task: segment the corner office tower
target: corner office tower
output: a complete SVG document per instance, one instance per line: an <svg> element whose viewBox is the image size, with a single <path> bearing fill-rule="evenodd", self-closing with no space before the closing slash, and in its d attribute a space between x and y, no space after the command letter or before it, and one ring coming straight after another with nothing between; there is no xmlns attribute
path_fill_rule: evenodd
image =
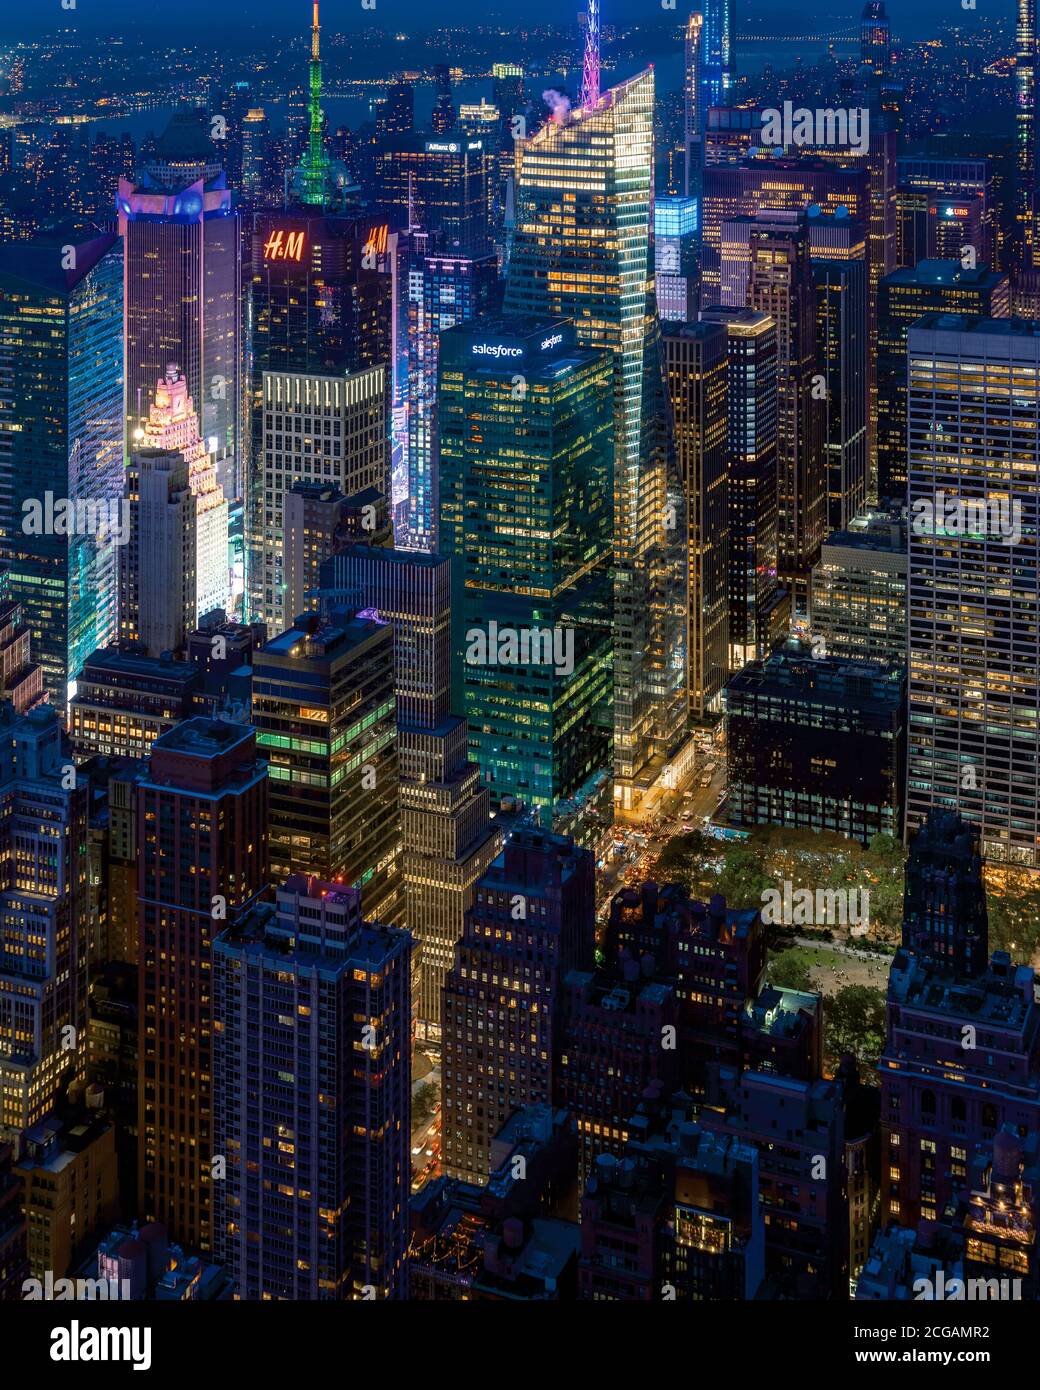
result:
<svg viewBox="0 0 1040 1390"><path fill-rule="evenodd" d="M683 550L682 489L663 434L663 394L651 243L654 79L649 70L599 96L596 82L582 107L559 113L526 141L518 142L515 230L504 306L508 314L573 320L579 345L611 350L614 376L614 556L615 584L614 729L615 802L620 810L635 809L685 726L685 572Z"/></svg>

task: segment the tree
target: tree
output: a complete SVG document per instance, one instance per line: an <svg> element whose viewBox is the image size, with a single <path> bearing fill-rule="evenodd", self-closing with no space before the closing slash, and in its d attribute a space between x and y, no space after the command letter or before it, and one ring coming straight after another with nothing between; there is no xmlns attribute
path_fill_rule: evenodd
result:
<svg viewBox="0 0 1040 1390"><path fill-rule="evenodd" d="M801 951L797 949L785 951L770 959L768 966L768 975L770 983L780 988L785 988L803 992L817 992L817 987L813 982L810 970Z"/></svg>
<svg viewBox="0 0 1040 1390"><path fill-rule="evenodd" d="M886 1018L886 996L881 989L860 985L848 985L824 1001L825 1048L832 1071L845 1053L853 1053L865 1073L876 1068L885 1040Z"/></svg>

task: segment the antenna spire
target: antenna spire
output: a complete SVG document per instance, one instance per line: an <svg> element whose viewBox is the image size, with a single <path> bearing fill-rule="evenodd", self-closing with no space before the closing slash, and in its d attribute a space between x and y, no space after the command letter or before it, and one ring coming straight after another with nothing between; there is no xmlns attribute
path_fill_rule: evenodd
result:
<svg viewBox="0 0 1040 1390"><path fill-rule="evenodd" d="M593 107L598 101L600 93L600 0L588 0L588 6L581 103L584 108Z"/></svg>

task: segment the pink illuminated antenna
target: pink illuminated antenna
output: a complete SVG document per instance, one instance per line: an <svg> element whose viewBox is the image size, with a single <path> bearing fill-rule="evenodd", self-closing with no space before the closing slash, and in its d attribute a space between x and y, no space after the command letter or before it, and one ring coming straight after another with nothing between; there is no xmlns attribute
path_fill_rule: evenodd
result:
<svg viewBox="0 0 1040 1390"><path fill-rule="evenodd" d="M588 0L588 11L581 101L581 105L586 108L594 107L598 101L600 93L600 0Z"/></svg>

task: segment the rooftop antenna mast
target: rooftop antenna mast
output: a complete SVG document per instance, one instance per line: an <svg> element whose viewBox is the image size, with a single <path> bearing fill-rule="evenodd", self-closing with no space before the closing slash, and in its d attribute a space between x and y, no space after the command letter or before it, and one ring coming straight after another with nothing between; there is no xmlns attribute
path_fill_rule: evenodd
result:
<svg viewBox="0 0 1040 1390"><path fill-rule="evenodd" d="M582 107L588 109L595 106L600 97L600 0L588 0L588 6L581 101Z"/></svg>

